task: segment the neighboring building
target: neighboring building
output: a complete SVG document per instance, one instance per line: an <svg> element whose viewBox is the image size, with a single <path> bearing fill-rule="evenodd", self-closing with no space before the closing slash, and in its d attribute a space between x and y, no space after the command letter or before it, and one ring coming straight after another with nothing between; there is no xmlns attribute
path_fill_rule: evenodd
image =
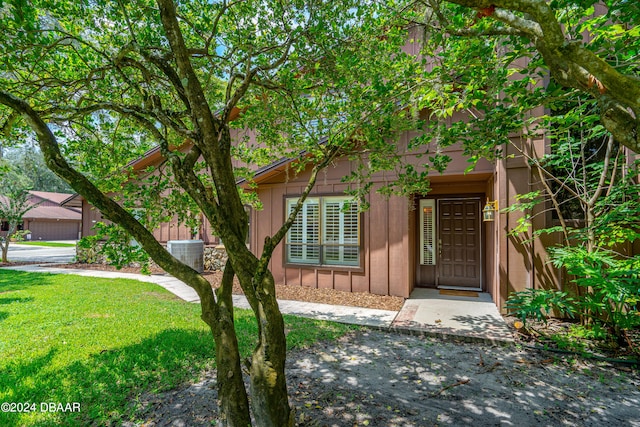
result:
<svg viewBox="0 0 640 427"><path fill-rule="evenodd" d="M62 203L67 199L74 195L71 194L33 191L29 191L29 201L36 206L27 212L23 217L23 224L18 228L31 231L26 237L29 240L41 240L45 241L56 240L76 240L80 238L81 230L82 209L79 203L63 206ZM3 221L0 225L0 233L7 231L7 224Z"/></svg>
<svg viewBox="0 0 640 427"><path fill-rule="evenodd" d="M64 206L76 206L80 207L81 213L81 237L90 236L96 234L95 226L97 222L108 222L95 207L78 194L73 194L66 198L61 204ZM159 228L152 231L154 236L160 243L165 243L171 240L187 240L193 238L191 231L183 225L179 225L177 219L169 223L162 223ZM157 147L150 150L141 157L129 164L133 171L142 175L146 174L145 170L149 167L156 167L166 160L161 154L160 149L161 148ZM219 239L211 233L211 229L208 222L204 220L195 238L202 240L207 245L216 245L220 243Z"/></svg>

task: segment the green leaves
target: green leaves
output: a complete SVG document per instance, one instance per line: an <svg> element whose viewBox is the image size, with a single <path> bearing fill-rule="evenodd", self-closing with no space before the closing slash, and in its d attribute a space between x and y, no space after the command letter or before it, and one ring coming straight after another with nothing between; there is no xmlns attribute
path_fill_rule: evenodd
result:
<svg viewBox="0 0 640 427"><path fill-rule="evenodd" d="M565 316L573 318L576 312L576 300L568 295L568 293L555 290L539 289L527 289L529 290L511 293L506 303L506 308L510 314L516 316L526 325L527 320L532 319L546 323L548 318L552 316Z"/></svg>
<svg viewBox="0 0 640 427"><path fill-rule="evenodd" d="M566 268L568 274L575 276L574 282L580 287L584 289L584 295L579 301L581 315L595 319L613 327L618 335L621 330L640 326L640 317L637 310L637 304L640 300L640 256L629 258L621 258L614 252L603 250L590 251L577 247L569 248L556 248L552 250L552 257L554 265L559 268Z"/></svg>

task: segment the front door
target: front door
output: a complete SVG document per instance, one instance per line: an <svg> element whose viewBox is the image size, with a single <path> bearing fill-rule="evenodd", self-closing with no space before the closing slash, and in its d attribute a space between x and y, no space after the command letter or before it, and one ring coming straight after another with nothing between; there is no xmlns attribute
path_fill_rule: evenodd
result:
<svg viewBox="0 0 640 427"><path fill-rule="evenodd" d="M481 227L481 199L477 197L447 197L436 199L420 199L420 209L418 219L418 230L420 234L418 240L418 253L416 279L416 286L455 288L482 289L482 250Z"/></svg>
<svg viewBox="0 0 640 427"><path fill-rule="evenodd" d="M443 287L481 288L481 266L480 199L438 199L438 219L439 255L437 285Z"/></svg>

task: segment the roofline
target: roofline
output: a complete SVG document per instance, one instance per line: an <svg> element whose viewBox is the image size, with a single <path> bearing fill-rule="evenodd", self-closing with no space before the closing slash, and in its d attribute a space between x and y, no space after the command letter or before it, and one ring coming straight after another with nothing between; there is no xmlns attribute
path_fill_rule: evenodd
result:
<svg viewBox="0 0 640 427"><path fill-rule="evenodd" d="M74 193L76 194L73 194L69 197L63 200L60 204L60 206L64 205L74 199L78 197L83 197L78 193Z"/></svg>
<svg viewBox="0 0 640 427"><path fill-rule="evenodd" d="M270 164L258 169L254 172L252 180L255 181L260 181L265 179L279 172L278 168L289 164L295 160L291 158L283 158ZM242 178L236 181L236 185L244 185L248 184L247 178Z"/></svg>
<svg viewBox="0 0 640 427"><path fill-rule="evenodd" d="M135 170L140 170L154 163L159 160L162 160L164 156L162 154L160 145L157 145L146 152L141 156L129 162L124 168L131 167ZM233 107L228 119L229 122L236 120L239 116L241 112L240 108ZM193 145L192 141L186 140L184 143L178 146L171 146L169 150L181 150L189 147ZM221 109L214 114L218 117L222 112L222 111Z"/></svg>

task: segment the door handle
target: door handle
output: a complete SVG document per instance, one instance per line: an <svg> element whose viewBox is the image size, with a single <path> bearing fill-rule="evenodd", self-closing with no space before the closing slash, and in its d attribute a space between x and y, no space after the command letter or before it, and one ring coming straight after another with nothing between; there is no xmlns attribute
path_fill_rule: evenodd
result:
<svg viewBox="0 0 640 427"><path fill-rule="evenodd" d="M438 239L438 255L440 256L442 253L442 240L440 239Z"/></svg>

